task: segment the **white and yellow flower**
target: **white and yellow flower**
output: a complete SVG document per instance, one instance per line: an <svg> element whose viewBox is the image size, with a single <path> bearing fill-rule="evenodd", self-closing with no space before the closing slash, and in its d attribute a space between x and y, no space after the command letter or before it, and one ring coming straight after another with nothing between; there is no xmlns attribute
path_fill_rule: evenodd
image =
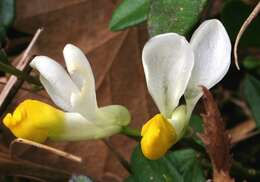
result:
<svg viewBox="0 0 260 182"><path fill-rule="evenodd" d="M96 101L95 84L94 77L89 63L83 52L78 48L70 44L65 46L63 52L68 73L64 69L63 67L53 60L44 56L38 56L33 59L30 65L39 71L40 75L40 80L54 103L62 109L62 111L42 102L35 100L26 100L17 107L13 114L10 113L5 116L3 122L12 132L17 137L27 139L38 142L43 142L48 138L55 140L65 140L70 141L75 140L96 139L110 136L121 131L122 127L128 125L130 121L130 115L128 111L125 107L118 105L111 105L99 108Z"/></svg>
<svg viewBox="0 0 260 182"><path fill-rule="evenodd" d="M144 47L142 55L143 65L148 89L152 97L160 112L151 119L143 126L141 134L142 135L141 146L143 152L146 157L150 159L157 159L164 155L170 147L178 141L183 135L186 129L192 112L199 99L202 95L202 89L198 86L202 85L210 89L222 79L229 69L231 56L231 44L227 33L224 27L220 21L214 19L203 22L194 33L191 38L190 43L182 36L175 33L167 33L156 36L149 40ZM179 101L183 95L186 103L183 105L179 105Z"/></svg>

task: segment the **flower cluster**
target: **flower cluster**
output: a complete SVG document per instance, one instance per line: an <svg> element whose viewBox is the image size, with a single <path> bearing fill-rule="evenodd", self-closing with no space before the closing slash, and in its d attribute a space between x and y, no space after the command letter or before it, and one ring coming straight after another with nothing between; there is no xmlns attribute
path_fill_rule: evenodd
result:
<svg viewBox="0 0 260 182"><path fill-rule="evenodd" d="M150 159L157 159L164 155L172 145L182 138L188 125L191 114L202 93L200 86L201 84L209 89L220 81L227 72L230 65L231 44L225 29L221 23L216 19L204 21L194 33L189 43L183 36L173 33L167 33L155 36L148 41L144 47L142 56L144 71L149 92L158 108L160 112L148 121L143 127L141 133L141 147L144 155ZM35 100L26 100L17 107L13 114L7 114L3 121L6 126L10 129L15 136L39 142L43 142L48 138L55 140L81 140L103 138L120 132L124 126L128 125L130 121L130 116L129 112L125 107L118 105L112 105L99 108L96 101L95 82L91 68L87 59L80 49L68 43L65 47L63 52L68 73L58 63L47 57L43 56L38 56L34 58L30 65L40 72L40 80L44 87L55 104L62 109L57 109L45 103ZM185 103L180 104L180 99L184 96Z"/></svg>
<svg viewBox="0 0 260 182"><path fill-rule="evenodd" d="M173 33L168 33L159 35L152 38L148 41L144 47L142 56L147 85L150 93L160 112L147 122L142 129L142 137L141 145L144 155L150 159L157 159L166 153L168 149L182 137L187 127L192 112L195 106L202 94L201 84L209 89L220 81L227 72L230 65L231 49L231 44L227 33L224 27L220 21L214 19L203 22L193 34L189 43L183 36ZM179 106L179 101L183 95L185 99L185 104Z"/></svg>

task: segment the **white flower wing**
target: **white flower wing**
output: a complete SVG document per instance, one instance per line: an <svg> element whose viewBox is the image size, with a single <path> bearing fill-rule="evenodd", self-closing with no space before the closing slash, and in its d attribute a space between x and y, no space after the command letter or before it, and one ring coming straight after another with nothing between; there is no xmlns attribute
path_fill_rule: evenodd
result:
<svg viewBox="0 0 260 182"><path fill-rule="evenodd" d="M184 93L190 77L193 66L194 60L193 52L191 47L184 37L174 33L166 33L154 37L147 42L144 47L143 51L142 56L144 71L148 89L152 97L160 111L165 117L170 118L173 111L179 103L179 100Z"/></svg>
<svg viewBox="0 0 260 182"><path fill-rule="evenodd" d="M76 86L61 65L56 62L50 58L45 56L38 56L34 58L30 64L30 66L39 71L40 75L40 80L43 85L51 98L55 104L61 108L66 111L71 111L72 107L70 102L70 98L73 93L75 93L79 92Z"/></svg>
<svg viewBox="0 0 260 182"><path fill-rule="evenodd" d="M81 114L89 120L94 120L96 117L97 112L98 108L96 98L95 86L95 82L92 70L90 65L86 57L82 51L77 47L71 44L67 44L64 49L63 52L66 64L67 69L73 81L77 86L80 91L79 94L72 94L71 101L74 113L75 112L77 112Z"/></svg>
<svg viewBox="0 0 260 182"><path fill-rule="evenodd" d="M229 69L231 56L231 45L230 40L226 31L224 27L220 21L215 19L211 19L213 20L208 20L202 23L193 34L190 43L193 49L194 53L194 68L193 68L190 81L189 81L187 89L185 93L185 97L187 104L188 108L188 112L191 113L195 105L199 99L202 95L202 89L198 86L203 85L209 89L219 82L225 75Z"/></svg>

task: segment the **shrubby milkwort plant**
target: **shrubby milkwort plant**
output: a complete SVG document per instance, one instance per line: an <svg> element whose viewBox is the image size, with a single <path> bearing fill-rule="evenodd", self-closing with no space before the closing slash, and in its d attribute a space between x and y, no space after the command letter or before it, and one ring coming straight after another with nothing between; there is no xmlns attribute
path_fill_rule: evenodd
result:
<svg viewBox="0 0 260 182"><path fill-rule="evenodd" d="M160 112L148 121L143 127L141 133L141 148L144 155L148 158L152 160L158 159L164 155L172 145L182 138L188 125L191 114L202 93L200 85L210 88L219 82L227 72L230 65L231 44L225 29L220 21L214 19L203 22L191 37L190 43L181 35L174 33L167 33L158 35L150 39L144 46L142 57L147 86L150 93ZM30 65L40 72L40 80L54 103L63 110L57 109L45 103L35 100L26 100L17 107L13 114L10 113L6 115L3 121L16 137L27 139L37 142L43 142L48 138L55 140L62 140L69 141L105 138L114 134L121 132L123 127L129 124L130 120L130 115L128 111L125 107L118 105L114 105L98 108L96 98L94 78L91 68L83 52L78 48L68 43L65 47L63 52L68 73L56 61L44 56L38 56L33 59ZM182 95L185 99L185 103L179 105Z"/></svg>
<svg viewBox="0 0 260 182"><path fill-rule="evenodd" d="M20 177L45 181L101 181L112 180L130 182L165 182L203 182L210 178L214 182L259 181L260 177L259 161L260 151L260 112L260 35L260 2L256 0L232 0L220 1L198 0L133 0L80 2L70 10L70 4L61 2L51 4L52 9L67 4L67 8L60 9L51 20L56 20L55 24L42 18L40 22L30 8L26 8L26 17L21 17L22 8L34 6L32 1L21 2L16 7L16 0L0 0L0 7L0 102L0 114L3 124L0 133L0 149L1 158L0 163L6 167L1 170L0 181L19 181ZM47 56L31 56L43 29L38 29L26 49L22 50L28 42L31 32L27 27L36 27L44 25L47 30L66 29L71 23L73 30L61 35L58 31L43 37L45 41L40 45L52 44L46 50L69 38L77 43L82 34L89 39L84 45L101 55L96 59L102 59L108 53L112 55L105 62L109 60L129 58L124 62L113 62L112 71L123 73L116 79L122 79L118 85L112 81L104 86L121 86L123 92L127 89L135 94L124 93L127 98L119 98L123 94L114 93L109 95L119 101L123 99L129 108L119 105L98 106L95 89L95 78L84 52L70 43L64 47L63 52L65 62L64 67ZM108 157L114 155L120 164L108 162L104 169L92 174L91 169L101 166L92 161L81 171L81 167L86 163L80 158L41 144L47 140L58 141L80 141L98 139L110 150ZM5 144L9 144L10 154L15 155L16 143L29 144L78 162L83 162L77 166L55 160L55 166L60 166L62 170L46 166L38 165L8 156ZM43 86L53 102L53 105L28 98L22 102L11 113L6 113L13 105L16 94L24 93L23 85L24 81L32 85L26 85L26 92L30 95L37 90L33 86ZM241 70L229 70L229 76L214 91L215 99L209 90L221 81L228 71L231 63L231 42L233 45L234 61L240 64ZM93 148L90 153L75 145L78 154L93 158ZM28 72L28 63L39 74L39 79ZM136 119L133 124L144 125L139 129L129 127L132 118ZM125 140L121 135L112 140L106 138L117 134L125 134L130 140ZM6 127L18 138L10 142ZM136 64L140 51L140 45L144 45L140 64ZM194 111L195 106L203 95L203 106ZM124 32L112 34L110 33L123 30L142 24L142 25ZM150 97L139 97L146 94L145 84L154 104L150 102ZM45 11L38 16L53 16L49 11ZM157 112L145 119L139 119L147 116L147 111L151 114L157 107ZM104 158L97 155L95 159L104 164ZM145 81L140 77L142 70L139 66L143 66ZM35 153L32 158L47 159ZM108 92L101 92L101 99L107 96ZM127 66L131 65L128 70L122 69L127 61ZM135 111L133 118L127 109ZM107 16L111 15L112 8L114 9L109 23ZM97 60L94 66L102 67ZM80 176L67 173L66 169ZM129 160L129 149L131 149L131 159ZM64 15L72 21L64 20ZM98 36L91 37L94 31ZM82 18L82 11L87 18ZM140 75L136 77L130 77L134 74ZM81 176L85 173L92 176ZM138 105L141 101L143 109ZM25 169L18 167L25 165ZM111 52L111 47L116 50ZM105 152L102 147L101 153Z"/></svg>

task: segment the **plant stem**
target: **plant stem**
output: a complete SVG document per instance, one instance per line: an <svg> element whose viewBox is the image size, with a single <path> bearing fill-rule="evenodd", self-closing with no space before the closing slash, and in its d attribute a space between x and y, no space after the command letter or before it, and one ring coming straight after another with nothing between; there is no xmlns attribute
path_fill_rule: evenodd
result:
<svg viewBox="0 0 260 182"><path fill-rule="evenodd" d="M39 80L34 77L30 76L31 75L26 74L23 72L10 65L5 64L2 62L0 62L0 70L7 73L11 74L21 79L28 81L30 83L40 86L41 84Z"/></svg>
<svg viewBox="0 0 260 182"><path fill-rule="evenodd" d="M139 140L141 138L141 134L139 130L135 128L132 128L125 126L123 127L122 128L121 133L128 136L129 137L136 139L134 140Z"/></svg>

